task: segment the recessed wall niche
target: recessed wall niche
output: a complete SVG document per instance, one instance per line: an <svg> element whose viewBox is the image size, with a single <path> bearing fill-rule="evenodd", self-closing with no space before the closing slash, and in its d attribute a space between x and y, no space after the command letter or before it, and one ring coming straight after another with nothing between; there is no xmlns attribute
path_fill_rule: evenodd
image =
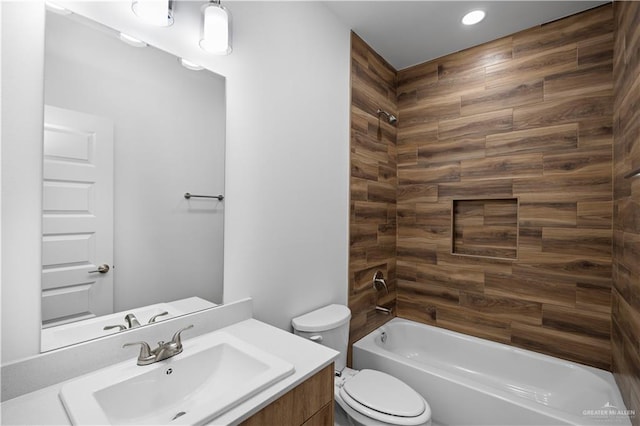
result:
<svg viewBox="0 0 640 426"><path fill-rule="evenodd" d="M452 254L459 255L508 259L518 259L518 198L506 198L504 199L468 199L452 200Z"/></svg>

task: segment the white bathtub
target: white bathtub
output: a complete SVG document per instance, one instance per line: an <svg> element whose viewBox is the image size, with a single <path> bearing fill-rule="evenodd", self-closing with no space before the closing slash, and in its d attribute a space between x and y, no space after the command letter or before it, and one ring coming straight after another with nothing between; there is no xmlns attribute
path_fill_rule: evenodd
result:
<svg viewBox="0 0 640 426"><path fill-rule="evenodd" d="M432 409L432 419L436 424L449 425L631 425L628 415L612 374L605 371L498 343L402 319L395 318L353 345L353 366L357 369L369 368L386 372L404 381L426 398ZM383 343L383 331L387 338Z"/></svg>

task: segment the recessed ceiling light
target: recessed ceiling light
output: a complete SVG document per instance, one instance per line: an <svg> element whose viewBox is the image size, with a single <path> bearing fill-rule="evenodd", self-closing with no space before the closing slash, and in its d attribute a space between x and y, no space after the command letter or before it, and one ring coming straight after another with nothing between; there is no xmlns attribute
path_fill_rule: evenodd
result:
<svg viewBox="0 0 640 426"><path fill-rule="evenodd" d="M137 47L146 47L147 43L143 41L124 33L119 33L119 38L124 42L132 46Z"/></svg>
<svg viewBox="0 0 640 426"><path fill-rule="evenodd" d="M476 24L480 22L484 19L486 13L482 10L473 10L466 14L462 19L462 23L465 25L472 25Z"/></svg>

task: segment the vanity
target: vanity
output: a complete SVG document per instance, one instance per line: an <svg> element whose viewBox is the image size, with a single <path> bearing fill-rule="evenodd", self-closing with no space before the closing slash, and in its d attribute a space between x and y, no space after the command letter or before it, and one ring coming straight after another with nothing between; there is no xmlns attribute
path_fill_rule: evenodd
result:
<svg viewBox="0 0 640 426"><path fill-rule="evenodd" d="M127 359L45 387L2 402L2 424L52 424L63 425L97 423L124 424L161 424L333 425L333 361L337 356L337 352L249 317L251 301L249 299L206 312L186 316L171 322L171 328L177 328L191 321L196 325L182 333L183 352L165 360L142 366L136 365L138 347L120 349L122 336L110 336L100 340L101 344L109 341L110 352L116 354L126 353ZM157 396L162 405L148 407L149 413L142 413L144 403L137 401L136 391L155 391L165 393ZM181 385L175 382L167 390L155 382L195 367L192 377ZM144 389L139 383L127 388L128 375L152 375L155 369L161 375L151 379L151 387ZM24 360L5 367L6 379L32 364L48 360ZM210 318L200 318L214 314L218 317L235 317L232 324L212 330ZM277 377L266 385L259 380L272 366ZM250 396L237 402L231 400L238 389L249 392ZM187 402L183 411L171 399L173 390L177 398ZM162 327L161 334L169 329L167 324L158 323L141 332L149 333L155 327ZM93 385L104 388L92 394L98 398L88 397ZM207 332L191 337L199 328L210 328ZM85 347L66 349L92 351L89 341ZM74 391L78 400L70 404L69 396ZM214 380L207 385L207 374L215 374ZM226 398L228 405L221 408L219 402ZM86 402L93 399L93 403L101 398L100 406ZM108 387L121 397L108 394ZM198 399L200 403L189 405L190 401ZM171 413L167 419L159 417L166 413ZM258 389L240 389L256 385ZM134 339L130 332L126 339ZM201 380L197 384L188 380Z"/></svg>

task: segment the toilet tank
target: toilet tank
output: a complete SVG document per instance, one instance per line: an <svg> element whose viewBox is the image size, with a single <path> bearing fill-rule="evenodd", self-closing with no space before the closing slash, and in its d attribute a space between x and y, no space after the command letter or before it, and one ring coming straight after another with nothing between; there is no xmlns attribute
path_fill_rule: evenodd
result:
<svg viewBox="0 0 640 426"><path fill-rule="evenodd" d="M351 316L349 308L343 305L333 304L294 318L292 322L294 333L331 348L341 353L335 362L335 367L336 371L342 371L346 365L347 352L349 336L349 323Z"/></svg>

